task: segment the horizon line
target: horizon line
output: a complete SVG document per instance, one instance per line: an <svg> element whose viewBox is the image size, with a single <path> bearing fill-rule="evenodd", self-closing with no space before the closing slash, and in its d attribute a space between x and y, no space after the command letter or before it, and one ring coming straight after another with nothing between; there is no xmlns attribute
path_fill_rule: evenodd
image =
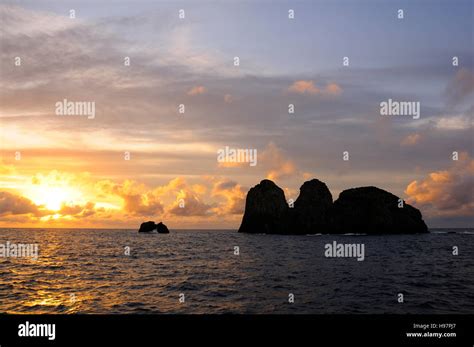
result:
<svg viewBox="0 0 474 347"><path fill-rule="evenodd" d="M0 225L0 230L9 229L52 229L63 230L67 229L82 230L139 230L134 228L108 228L98 227L94 228L72 227L1 227ZM231 229L225 228L170 228L170 230L179 231L238 231L238 228ZM474 226L468 226L464 227L428 227L428 230L443 229L474 229Z"/></svg>

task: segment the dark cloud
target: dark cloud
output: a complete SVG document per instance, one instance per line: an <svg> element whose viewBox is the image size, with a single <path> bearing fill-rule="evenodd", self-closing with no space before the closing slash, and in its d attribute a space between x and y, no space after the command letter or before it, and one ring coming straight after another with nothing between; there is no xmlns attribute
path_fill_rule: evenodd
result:
<svg viewBox="0 0 474 347"><path fill-rule="evenodd" d="M235 181L227 180L227 181L220 182L214 186L216 191L221 191L231 189L238 185L239 184Z"/></svg>
<svg viewBox="0 0 474 347"><path fill-rule="evenodd" d="M4 191L0 191L0 216L9 215L20 215L31 214L37 216L44 215L39 210L37 205L36 205L30 200L24 197L8 192Z"/></svg>
<svg viewBox="0 0 474 347"><path fill-rule="evenodd" d="M461 68L455 75L451 82L449 84L446 90L446 95L449 105L455 105L465 101L468 98L474 94L474 73L472 70L465 68ZM472 108L472 98L470 98L471 106Z"/></svg>
<svg viewBox="0 0 474 347"><path fill-rule="evenodd" d="M75 204L71 205L63 204L58 212L60 214L64 216L69 216L77 218L84 218L89 217L95 214L96 212L95 208L95 204L92 202L87 202L86 204L82 205Z"/></svg>
<svg viewBox="0 0 474 347"><path fill-rule="evenodd" d="M212 214L212 205L207 204L194 192L189 189L184 189L186 190L181 190L176 202L169 208L167 212L173 215L180 216L208 216Z"/></svg>

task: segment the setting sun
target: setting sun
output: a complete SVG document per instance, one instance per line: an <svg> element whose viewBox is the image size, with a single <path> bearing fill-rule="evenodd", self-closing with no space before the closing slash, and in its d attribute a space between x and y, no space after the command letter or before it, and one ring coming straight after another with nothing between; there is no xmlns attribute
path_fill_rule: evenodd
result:
<svg viewBox="0 0 474 347"><path fill-rule="evenodd" d="M59 211L63 204L77 203L81 201L82 194L78 191L72 188L68 187L52 187L48 185L41 185L37 186L33 186L24 194L27 196L38 205L42 205L47 209L53 211Z"/></svg>
<svg viewBox="0 0 474 347"><path fill-rule="evenodd" d="M61 204L65 202L67 200L68 196L67 197L67 192L61 188L51 188L48 192L44 199L45 201L45 206L49 209L55 211L59 210L61 206Z"/></svg>

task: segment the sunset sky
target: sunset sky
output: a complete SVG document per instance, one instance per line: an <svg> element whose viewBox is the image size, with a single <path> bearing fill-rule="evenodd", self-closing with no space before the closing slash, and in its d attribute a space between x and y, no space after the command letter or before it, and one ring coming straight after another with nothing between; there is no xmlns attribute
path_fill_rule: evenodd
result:
<svg viewBox="0 0 474 347"><path fill-rule="evenodd" d="M145 220L163 221L171 228L239 228L247 190L267 176L285 190L286 198L296 199L302 182L314 177L326 182L335 200L344 188L374 185L398 195L421 210L429 227L474 227L474 164L472 120L474 109L473 1L345 1L248 2L232 1L214 2L110 1L1 1L0 11L0 227L136 228ZM389 99L421 102L421 118L380 116L380 103ZM258 150L258 164L223 165L217 161L217 150L226 147ZM55 104L62 100L95 102L96 117L55 115ZM288 19L288 9L295 9L295 19ZM397 9L404 9L404 19L397 19ZM295 114L288 114L288 104L295 104ZM349 151L350 161L343 161L342 152ZM179 104L185 104L185 114L178 114ZM178 18L178 10L185 9L185 19ZM453 56L459 57L459 66L452 66ZM459 152L459 160L452 161L453 150ZM240 58L240 66L233 66L236 55ZM21 57L21 66L15 65L15 57ZM130 57L130 67L124 64L125 57ZM74 9L76 18L70 18L70 9ZM342 66L347 55L350 66ZM125 152L130 152L130 160L125 160Z"/></svg>

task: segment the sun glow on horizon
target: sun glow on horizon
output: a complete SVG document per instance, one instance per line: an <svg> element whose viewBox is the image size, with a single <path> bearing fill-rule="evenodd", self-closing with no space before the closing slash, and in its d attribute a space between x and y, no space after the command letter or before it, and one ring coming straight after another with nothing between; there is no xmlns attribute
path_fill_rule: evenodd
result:
<svg viewBox="0 0 474 347"><path fill-rule="evenodd" d="M84 203L82 193L78 190L71 187L65 186L51 186L47 184L42 184L40 185L34 185L27 189L24 195L31 199L34 203L38 205L43 206L47 209L53 211L59 211L63 205L68 204L73 204Z"/></svg>

